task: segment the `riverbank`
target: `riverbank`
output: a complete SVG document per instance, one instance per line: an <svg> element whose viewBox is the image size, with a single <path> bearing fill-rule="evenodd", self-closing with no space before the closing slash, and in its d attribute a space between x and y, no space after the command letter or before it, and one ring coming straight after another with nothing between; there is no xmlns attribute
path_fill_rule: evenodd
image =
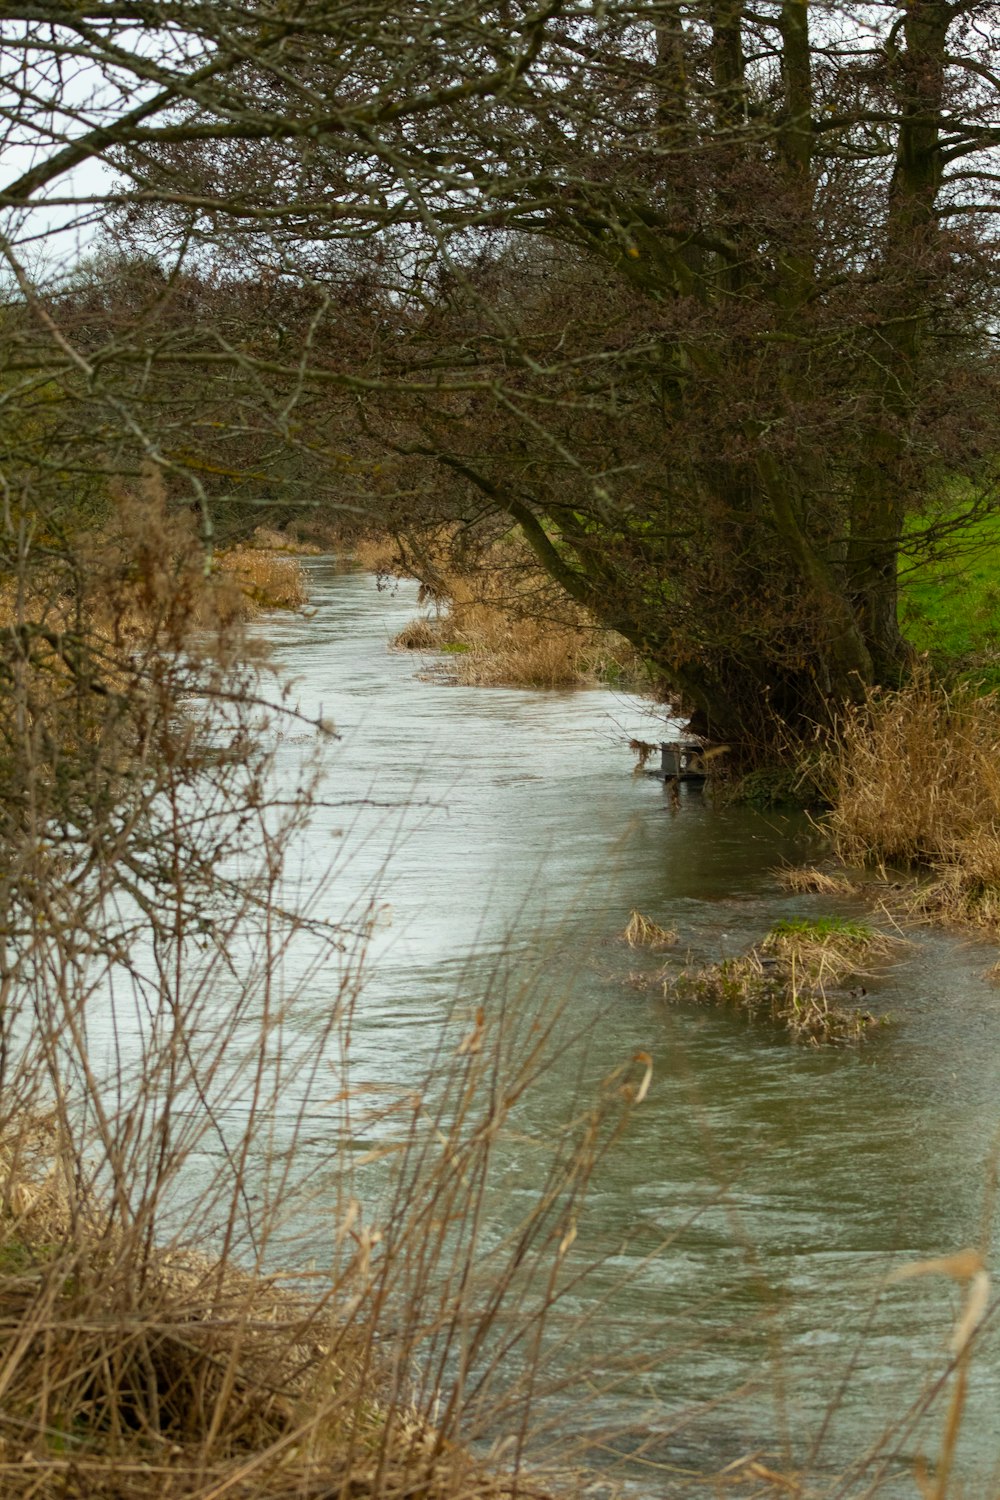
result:
<svg viewBox="0 0 1000 1500"><path fill-rule="evenodd" d="M419 603L429 607L406 623L393 639L393 648L427 656L429 672L463 686L552 688L587 687L604 684L631 691L648 691L650 678L637 651L622 636L601 626L542 572L518 533L505 534L474 553L463 553L451 528L442 528L405 537L361 535L348 543L359 565L379 577L414 578L420 585Z"/></svg>
<svg viewBox="0 0 1000 1500"><path fill-rule="evenodd" d="M820 823L844 866L910 872L916 883L907 900L907 909L914 914L977 928L1000 940L1000 696L968 683L948 685L924 671L897 692L873 694L866 704L845 714L819 768L829 808Z"/></svg>
<svg viewBox="0 0 1000 1500"><path fill-rule="evenodd" d="M0 1426L0 1487L6 1497L136 1500L231 1496L235 1500L307 1496L424 1496L431 1500L512 1495L514 1481L479 1461L417 1410L371 1308L349 1312L366 1273L355 1256L339 1280L316 1274L273 1276L181 1246L152 1244L144 1228L144 1205L128 1224L111 1207L77 1195L67 1170L66 1141L55 1117L8 1118L0 1150L4 1209L0 1221L0 1318L4 1324ZM522 1478L518 1494L542 1495Z"/></svg>

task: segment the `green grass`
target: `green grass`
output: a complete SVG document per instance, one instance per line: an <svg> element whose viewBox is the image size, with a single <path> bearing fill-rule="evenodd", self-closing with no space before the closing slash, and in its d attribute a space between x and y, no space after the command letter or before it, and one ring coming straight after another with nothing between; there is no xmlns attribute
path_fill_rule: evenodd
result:
<svg viewBox="0 0 1000 1500"><path fill-rule="evenodd" d="M859 942L869 942L874 935L871 927L861 922L831 916L814 919L801 918L777 921L772 926L767 937L774 939L783 937L802 938L820 942L827 938L842 937Z"/></svg>
<svg viewBox="0 0 1000 1500"><path fill-rule="evenodd" d="M925 652L943 665L952 665L965 675L981 678L991 686L1000 686L1000 513L975 519L963 527L953 555L930 559L900 573L900 620L904 635L918 651ZM956 513L963 499L956 496Z"/></svg>
<svg viewBox="0 0 1000 1500"><path fill-rule="evenodd" d="M39 1252L20 1239L12 1238L0 1242L0 1277L15 1277L27 1274L36 1268L40 1258Z"/></svg>

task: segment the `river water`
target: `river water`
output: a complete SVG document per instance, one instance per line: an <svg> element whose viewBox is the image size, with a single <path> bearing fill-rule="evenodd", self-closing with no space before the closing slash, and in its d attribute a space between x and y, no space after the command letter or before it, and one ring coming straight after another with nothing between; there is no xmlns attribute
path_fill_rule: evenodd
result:
<svg viewBox="0 0 1000 1500"><path fill-rule="evenodd" d="M802 818L715 808L699 791L685 789L675 807L659 782L632 775L627 736L659 737L644 708L609 691L551 692L464 688L418 677L421 660L386 646L417 606L411 585L381 592L371 578L310 559L310 614L267 619L260 627L303 712L331 718L340 737L327 753L321 806L290 854L291 878L302 906L331 918L371 900L379 911L352 1026L352 1077L405 1086L432 1068L447 1022L523 992L525 1007L562 1007L557 1054L525 1102L525 1132L567 1120L598 1076L641 1051L652 1057L652 1086L610 1159L597 1170L570 1259L605 1258L591 1280L568 1292L558 1318L594 1313L567 1341L591 1393L556 1392L541 1409L554 1434L583 1437L600 1463L615 1449L634 1453L631 1475L644 1493L663 1494L680 1472L723 1466L758 1451L768 1467L804 1466L832 1492L861 1493L879 1475L898 1494L915 1493L911 1464L919 1449L933 1459L944 1412L884 1443L883 1434L942 1368L959 1293L942 1277L884 1284L892 1268L979 1242L986 1166L1000 1115L1000 991L983 976L996 954L982 944L920 929L868 1001L893 1018L864 1048L812 1049L718 1011L667 1003L657 989L629 984L629 973L655 964L614 940L634 907L680 933L679 952L699 962L741 952L778 917L852 910L850 903L784 893L773 872L818 853L818 837ZM958 1461L973 1492L986 1488L1000 1451L1000 1349L989 1322L978 1343ZM514 1226L540 1190L544 1157L513 1142L499 1156L501 1189L488 1200L492 1233ZM306 1040L330 1005L330 984L306 954L287 976L300 986L295 1025ZM649 1367L611 1393L600 1389L618 1348ZM305 738L289 731L276 745L278 778L298 775ZM631 1421L635 1431L616 1440L600 1436Z"/></svg>

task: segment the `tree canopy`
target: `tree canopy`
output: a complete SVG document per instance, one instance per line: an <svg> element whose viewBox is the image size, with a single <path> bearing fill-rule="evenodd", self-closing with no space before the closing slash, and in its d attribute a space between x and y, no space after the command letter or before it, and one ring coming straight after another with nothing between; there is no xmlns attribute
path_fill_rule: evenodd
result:
<svg viewBox="0 0 1000 1500"><path fill-rule="evenodd" d="M104 215L126 259L153 261L160 276L128 314L108 305L84 356L69 322L80 296L35 306L36 349L22 362L88 385L88 396L134 418L130 441L192 492L206 519L228 488L205 477L212 455L231 443L233 473L249 431L260 481L315 483L327 501L364 508L386 526L413 529L447 521L463 544L515 524L560 586L636 643L706 732L746 744L770 736L774 724L820 723L875 684L898 681L910 654L897 624L898 570L993 507L997 422L998 7L995 3L615 0L608 3L348 6L305 0L296 4L82 6L2 9L9 34L19 37L6 85L15 171L5 183L6 253L25 305L35 307L29 248L38 211ZM219 403L208 445L161 440L179 375ZM97 191L81 194L65 175L88 160L103 164Z"/></svg>

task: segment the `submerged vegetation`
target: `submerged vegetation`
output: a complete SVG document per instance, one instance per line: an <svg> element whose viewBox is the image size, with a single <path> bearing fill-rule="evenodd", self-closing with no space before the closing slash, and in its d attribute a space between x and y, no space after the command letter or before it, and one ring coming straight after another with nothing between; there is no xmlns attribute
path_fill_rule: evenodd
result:
<svg viewBox="0 0 1000 1500"><path fill-rule="evenodd" d="M696 970L669 975L664 978L664 992L669 996L727 1006L751 1018L761 1017L778 1024L794 1038L815 1044L861 1040L885 1021L855 1001L867 993L860 981L871 973L871 966L890 958L897 941L863 923L831 917L778 922L747 954Z"/></svg>
<svg viewBox="0 0 1000 1500"><path fill-rule="evenodd" d="M675 946L678 941L678 934L671 929L666 929L636 910L633 910L621 935L624 942L631 948L645 947L656 950Z"/></svg>
<svg viewBox="0 0 1000 1500"><path fill-rule="evenodd" d="M781 887L798 894L850 895L857 890L857 884L844 874L833 873L811 866L782 868L775 873L775 877Z"/></svg>

